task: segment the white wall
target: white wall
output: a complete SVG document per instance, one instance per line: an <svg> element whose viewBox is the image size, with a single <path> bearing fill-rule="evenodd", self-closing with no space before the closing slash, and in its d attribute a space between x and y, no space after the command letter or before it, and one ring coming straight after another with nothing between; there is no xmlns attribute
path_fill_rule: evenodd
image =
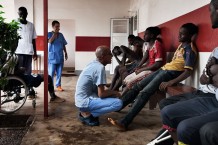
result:
<svg viewBox="0 0 218 145"><path fill-rule="evenodd" d="M33 0L14 0L14 2L15 8L14 6L15 10L14 8L15 14L15 18L18 18L18 13L17 15L18 9L19 7L23 6L27 8L28 13L27 20L31 22L34 22L34 15L33 11L34 13L33 8L34 10Z"/></svg>
<svg viewBox="0 0 218 145"><path fill-rule="evenodd" d="M180 16L192 11L205 5L209 3L211 1L209 0L162 0L131 0L130 10L133 11L138 11L139 19L139 27L138 32L140 32L144 31L147 27L152 26L158 25L162 23L166 22Z"/></svg>
<svg viewBox="0 0 218 145"><path fill-rule="evenodd" d="M14 4L14 0L1 0L0 3L3 7L3 9L0 9L1 11L5 12L3 15L4 18L6 18L6 22L9 22L14 19L15 11L14 12L15 7Z"/></svg>
<svg viewBox="0 0 218 145"><path fill-rule="evenodd" d="M130 3L130 0L73 0L62 0L60 3L60 0L49 0L48 7L49 11L48 12L48 19L56 19L60 20L60 19L64 20L65 19L74 21L75 26L75 30L72 32L74 36L105 36L110 37L110 18L122 18L128 16L128 11ZM38 35L43 35L43 0L35 0L34 3L35 22L36 30ZM75 52L74 57L75 66L76 70L82 70L91 60L95 59L95 56L91 55L90 56L90 52ZM72 40L74 47L76 41ZM67 49L70 50L69 46L67 46ZM70 26L65 29L70 29ZM72 63L68 65L73 65ZM67 63L71 61L67 61Z"/></svg>

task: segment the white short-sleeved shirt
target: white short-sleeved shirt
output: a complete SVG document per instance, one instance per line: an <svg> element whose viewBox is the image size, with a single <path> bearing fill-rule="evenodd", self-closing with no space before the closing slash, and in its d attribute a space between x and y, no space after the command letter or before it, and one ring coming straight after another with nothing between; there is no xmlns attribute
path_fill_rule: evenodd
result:
<svg viewBox="0 0 218 145"><path fill-rule="evenodd" d="M18 46L15 53L17 54L21 54L32 55L34 54L34 51L32 41L34 39L37 37L36 34L35 28L33 23L32 23L28 21L27 20L27 24L21 24L20 22L20 27L18 31L18 32L21 37L21 39L19 39Z"/></svg>
<svg viewBox="0 0 218 145"><path fill-rule="evenodd" d="M76 87L75 96L75 105L80 108L84 108L88 107L89 103L89 98L94 98L98 97L98 89L97 87L102 84L106 84L106 79L105 66L98 61L96 60L88 64L84 70L81 73L78 79Z"/></svg>
<svg viewBox="0 0 218 145"><path fill-rule="evenodd" d="M216 94L216 98L218 99L218 95L217 91L218 93L218 88L212 85L213 84L210 84L206 85L200 85L199 91L200 90L206 93L211 93ZM218 60L218 47L214 49L209 58L208 61L213 57L217 58Z"/></svg>

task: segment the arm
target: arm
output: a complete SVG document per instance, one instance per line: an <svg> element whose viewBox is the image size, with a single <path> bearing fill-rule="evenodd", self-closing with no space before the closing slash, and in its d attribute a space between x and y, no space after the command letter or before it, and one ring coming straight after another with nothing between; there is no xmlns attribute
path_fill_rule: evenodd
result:
<svg viewBox="0 0 218 145"><path fill-rule="evenodd" d="M210 67L213 65L217 64L217 59L214 57L213 56L215 53L215 49L211 54L207 62L205 69L204 69L202 74L200 78L200 83L204 85L208 84L212 84L212 74L210 72Z"/></svg>
<svg viewBox="0 0 218 145"><path fill-rule="evenodd" d="M58 32L54 32L53 34L52 32L52 35L50 39L48 39L48 43L52 43L57 37L58 36Z"/></svg>
<svg viewBox="0 0 218 145"><path fill-rule="evenodd" d="M33 57L34 60L37 60L37 54L36 47L36 43L35 39L32 40L33 48L34 52Z"/></svg>
<svg viewBox="0 0 218 145"><path fill-rule="evenodd" d="M63 50L65 54L65 60L69 59L68 58L67 49L66 51L66 47L65 44Z"/></svg>
<svg viewBox="0 0 218 145"><path fill-rule="evenodd" d="M143 56L143 57L140 62L138 66L139 67L141 67L148 59L148 51L146 51Z"/></svg>
<svg viewBox="0 0 218 145"><path fill-rule="evenodd" d="M136 69L136 74L138 74L143 71L152 70L150 71L155 70L156 70L160 68L162 66L163 62L161 61L156 61L153 65L149 66L146 67L146 66L143 67L142 65L142 68L141 68L137 70Z"/></svg>
<svg viewBox="0 0 218 145"><path fill-rule="evenodd" d="M206 75L205 70L203 70L203 72L200 78L200 83L204 85L209 84L210 84L210 81L209 76Z"/></svg>
<svg viewBox="0 0 218 145"><path fill-rule="evenodd" d="M192 71L191 69L185 69L185 71L180 75L176 78L167 82L162 82L159 87L161 91L167 90L166 89L166 88L180 82L184 80L190 76Z"/></svg>
<svg viewBox="0 0 218 145"><path fill-rule="evenodd" d="M118 97L120 97L121 96L119 92L115 91L107 90L105 90L105 88L103 84L102 84L98 86L98 96L101 98Z"/></svg>
<svg viewBox="0 0 218 145"><path fill-rule="evenodd" d="M123 63L126 63L126 59L129 58L130 62L131 61L135 60L133 59L136 58L135 52L128 48L128 47L121 45L120 48L122 52L125 57L125 62Z"/></svg>
<svg viewBox="0 0 218 145"><path fill-rule="evenodd" d="M116 53L115 54L113 50L112 53L119 65L122 65L123 63L124 55L121 61L120 59L119 59Z"/></svg>

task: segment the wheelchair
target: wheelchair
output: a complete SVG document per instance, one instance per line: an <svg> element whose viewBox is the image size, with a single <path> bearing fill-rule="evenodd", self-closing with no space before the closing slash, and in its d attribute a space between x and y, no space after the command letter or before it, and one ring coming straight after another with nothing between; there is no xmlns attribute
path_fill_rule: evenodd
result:
<svg viewBox="0 0 218 145"><path fill-rule="evenodd" d="M0 113L7 114L11 114L19 110L24 104L26 102L27 96L32 95L34 96L32 101L32 105L34 109L36 105L35 95L35 91L33 89L31 90L29 86L27 86L25 82L20 77L16 76L7 76L3 86L0 87L0 95L1 99L0 106Z"/></svg>

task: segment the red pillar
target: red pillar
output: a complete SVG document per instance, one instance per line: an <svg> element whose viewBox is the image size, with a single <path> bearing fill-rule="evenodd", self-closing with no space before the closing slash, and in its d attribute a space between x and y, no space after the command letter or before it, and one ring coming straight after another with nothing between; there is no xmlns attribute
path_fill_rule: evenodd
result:
<svg viewBox="0 0 218 145"><path fill-rule="evenodd" d="M47 37L48 31L48 0L44 0L43 11L44 9L44 117L48 117L48 35Z"/></svg>

